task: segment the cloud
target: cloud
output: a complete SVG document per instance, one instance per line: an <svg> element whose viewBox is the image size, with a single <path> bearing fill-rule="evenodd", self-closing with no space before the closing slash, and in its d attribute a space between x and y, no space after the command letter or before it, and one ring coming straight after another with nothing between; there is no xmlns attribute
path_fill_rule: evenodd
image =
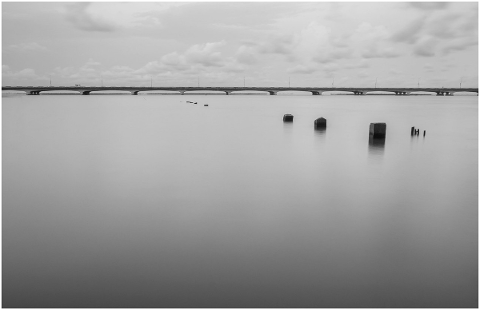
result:
<svg viewBox="0 0 480 310"><path fill-rule="evenodd" d="M79 3L73 3L68 5L66 15L67 20L71 22L77 28L85 31L102 32L110 32L114 31L119 27L114 22L108 21L97 14L94 14L88 10L90 3L84 2Z"/></svg>
<svg viewBox="0 0 480 310"><path fill-rule="evenodd" d="M222 52L222 48L227 45L224 40L219 42L210 42L202 44L196 44L191 46L183 53L174 52L164 55L158 60L149 62L144 66L137 70L136 73L143 74L172 74L176 73L187 74L192 74L202 72L205 74L213 70L224 70L227 72L237 72L242 71L246 68L242 64L249 61L245 61L243 53L247 53L250 48L240 48L234 57L227 57ZM237 59L238 54L243 63Z"/></svg>
<svg viewBox="0 0 480 310"><path fill-rule="evenodd" d="M85 64L84 66L87 67L93 67L100 66L101 64L100 62L94 61L91 57Z"/></svg>
<svg viewBox="0 0 480 310"><path fill-rule="evenodd" d="M435 68L435 66L434 66L430 63L425 63L423 67L424 71L427 72L433 72Z"/></svg>
<svg viewBox="0 0 480 310"><path fill-rule="evenodd" d="M470 6L462 5L453 7L446 11L439 11L447 6L442 3L412 3L410 4L423 10L429 10L428 13L421 13L424 15L415 20L409 25L396 32L390 37L390 41L394 43L407 43L412 45L412 51L414 56L429 57L437 55L441 52L444 55L457 51L461 51L470 47L478 44L478 15L477 10L472 10ZM368 53L363 56L369 57Z"/></svg>
<svg viewBox="0 0 480 310"><path fill-rule="evenodd" d="M426 19L424 16L410 23L405 27L391 35L390 39L394 42L404 42L409 43L411 44L416 42L420 34L420 33L424 26L426 21Z"/></svg>
<svg viewBox="0 0 480 310"><path fill-rule="evenodd" d="M28 80L34 79L38 79L39 77L35 72L35 70L31 68L26 68L16 72L11 71L10 67L5 65L6 66L2 66L2 77L8 79L18 79L23 80L30 79Z"/></svg>
<svg viewBox="0 0 480 310"><path fill-rule="evenodd" d="M254 48L250 46L243 45L238 48L238 49L235 55L233 56L236 58L237 62L244 64L248 64L248 65L256 63L258 61L255 48Z"/></svg>
<svg viewBox="0 0 480 310"><path fill-rule="evenodd" d="M367 58L392 58L399 57L400 53L395 50L394 48L390 47L383 48L379 48L375 45L372 45L372 46L366 49L362 52L362 57Z"/></svg>
<svg viewBox="0 0 480 310"><path fill-rule="evenodd" d="M295 66L287 69L287 73L293 73L310 74L315 72L319 70L320 69L318 66L312 65L307 66L305 65L297 65Z"/></svg>
<svg viewBox="0 0 480 310"><path fill-rule="evenodd" d="M201 44L194 45L189 48L185 53L185 57L189 63L199 64L208 67L221 67L223 64L223 58L221 53L219 49L227 44L224 40L220 42L217 42Z"/></svg>
<svg viewBox="0 0 480 310"><path fill-rule="evenodd" d="M447 8L449 4L448 2L409 2L408 4L412 7L417 9L429 11L436 10L441 10Z"/></svg>
<svg viewBox="0 0 480 310"><path fill-rule="evenodd" d="M264 42L258 46L258 52L265 54L280 54L287 55L292 53L292 49L294 45L294 39L292 35L288 34L284 34L282 35L277 35L271 36Z"/></svg>
<svg viewBox="0 0 480 310"><path fill-rule="evenodd" d="M224 67L224 71L234 73L244 72L246 68L245 67L245 66L234 61L229 61Z"/></svg>
<svg viewBox="0 0 480 310"><path fill-rule="evenodd" d="M460 31L458 23L461 19L465 18L465 14L453 13L447 13L433 18L428 22L426 32L430 35L443 39L449 39L454 38L458 36L462 36L464 31Z"/></svg>
<svg viewBox="0 0 480 310"><path fill-rule="evenodd" d="M442 54L446 55L454 51L462 51L472 46L478 46L478 37L473 37L471 38L460 38L456 40L450 41L447 45L442 48Z"/></svg>
<svg viewBox="0 0 480 310"><path fill-rule="evenodd" d="M351 48L330 48L328 49L323 49L319 51L317 55L313 56L312 60L318 63L329 63L337 60L353 58L354 54L354 50Z"/></svg>
<svg viewBox="0 0 480 310"><path fill-rule="evenodd" d="M435 48L438 44L438 40L430 36L424 36L420 38L415 46L413 51L415 55L425 57L430 57L435 56Z"/></svg>
<svg viewBox="0 0 480 310"><path fill-rule="evenodd" d="M365 59L362 59L361 61L343 65L343 68L346 69L353 69L366 68L370 67L370 63Z"/></svg>
<svg viewBox="0 0 480 310"><path fill-rule="evenodd" d="M36 52L47 51L47 48L35 42L28 42L30 43L25 43L15 44L9 45L8 48L9 49L16 52Z"/></svg>
<svg viewBox="0 0 480 310"><path fill-rule="evenodd" d="M354 38L356 38L361 41L367 41L369 42L374 41L383 40L388 38L389 34L385 26L381 25L372 25L369 23L363 22L365 23L360 24L355 31Z"/></svg>

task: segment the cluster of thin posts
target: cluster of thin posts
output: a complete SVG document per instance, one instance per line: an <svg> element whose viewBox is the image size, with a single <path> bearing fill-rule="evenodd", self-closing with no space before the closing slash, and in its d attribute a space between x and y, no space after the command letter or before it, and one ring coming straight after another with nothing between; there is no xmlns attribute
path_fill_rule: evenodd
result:
<svg viewBox="0 0 480 310"><path fill-rule="evenodd" d="M415 127L411 127L411 136L419 136L420 131L419 129L415 129ZM424 138L426 134L426 130L424 130L423 134Z"/></svg>

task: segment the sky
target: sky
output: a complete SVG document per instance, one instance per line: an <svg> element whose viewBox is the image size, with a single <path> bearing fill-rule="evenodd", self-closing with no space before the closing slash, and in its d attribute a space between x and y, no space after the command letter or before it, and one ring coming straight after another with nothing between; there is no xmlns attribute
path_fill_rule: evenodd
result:
<svg viewBox="0 0 480 310"><path fill-rule="evenodd" d="M2 85L62 86L78 84L91 86L224 86L375 87L461 87L478 87L478 2L214 2L2 2Z"/></svg>

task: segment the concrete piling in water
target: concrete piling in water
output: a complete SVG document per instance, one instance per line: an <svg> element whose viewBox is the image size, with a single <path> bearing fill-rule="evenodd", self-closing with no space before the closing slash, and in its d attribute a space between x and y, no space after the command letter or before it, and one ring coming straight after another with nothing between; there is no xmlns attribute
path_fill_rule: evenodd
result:
<svg viewBox="0 0 480 310"><path fill-rule="evenodd" d="M326 119L322 117L319 118L314 121L314 128L317 129L326 129Z"/></svg>
<svg viewBox="0 0 480 310"><path fill-rule="evenodd" d="M415 132L415 127L411 127L411 136L413 136Z"/></svg>
<svg viewBox="0 0 480 310"><path fill-rule="evenodd" d="M369 135L374 139L385 139L386 135L386 123L371 123L369 129Z"/></svg>
<svg viewBox="0 0 480 310"><path fill-rule="evenodd" d="M426 130L425 129L423 135L425 138L426 132Z"/></svg>
<svg viewBox="0 0 480 310"><path fill-rule="evenodd" d="M285 114L283 117L283 122L293 122L293 120L294 116L290 114Z"/></svg>
<svg viewBox="0 0 480 310"><path fill-rule="evenodd" d="M204 106L208 107L208 104L204 104Z"/></svg>

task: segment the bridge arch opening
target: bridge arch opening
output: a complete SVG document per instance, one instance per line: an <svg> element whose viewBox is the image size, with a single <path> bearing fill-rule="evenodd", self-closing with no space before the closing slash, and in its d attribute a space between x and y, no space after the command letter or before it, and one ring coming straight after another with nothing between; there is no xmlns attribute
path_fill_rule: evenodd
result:
<svg viewBox="0 0 480 310"><path fill-rule="evenodd" d="M235 90L230 93L230 95L269 95L269 93L265 91L251 90Z"/></svg>
<svg viewBox="0 0 480 310"><path fill-rule="evenodd" d="M45 90L40 92L42 93L40 94L49 95L76 95L80 93L78 91L70 90Z"/></svg>
<svg viewBox="0 0 480 310"><path fill-rule="evenodd" d="M226 95L226 92L222 90L223 91L217 90L193 90L191 91L186 91L185 90L184 95Z"/></svg>
<svg viewBox="0 0 480 310"><path fill-rule="evenodd" d="M166 90L143 90L138 92L138 95L180 95L182 94L178 91Z"/></svg>
<svg viewBox="0 0 480 310"><path fill-rule="evenodd" d="M282 91L277 91L277 95L295 96L308 96L313 95L311 91L297 90L280 90Z"/></svg>
<svg viewBox="0 0 480 310"><path fill-rule="evenodd" d="M89 95L131 95L131 91L125 90L92 90L94 91L84 90L86 91L81 91L80 94L81 94L84 92L89 92Z"/></svg>
<svg viewBox="0 0 480 310"><path fill-rule="evenodd" d="M465 91L458 91L453 94L453 95L458 96L478 96L478 93L477 92Z"/></svg>

